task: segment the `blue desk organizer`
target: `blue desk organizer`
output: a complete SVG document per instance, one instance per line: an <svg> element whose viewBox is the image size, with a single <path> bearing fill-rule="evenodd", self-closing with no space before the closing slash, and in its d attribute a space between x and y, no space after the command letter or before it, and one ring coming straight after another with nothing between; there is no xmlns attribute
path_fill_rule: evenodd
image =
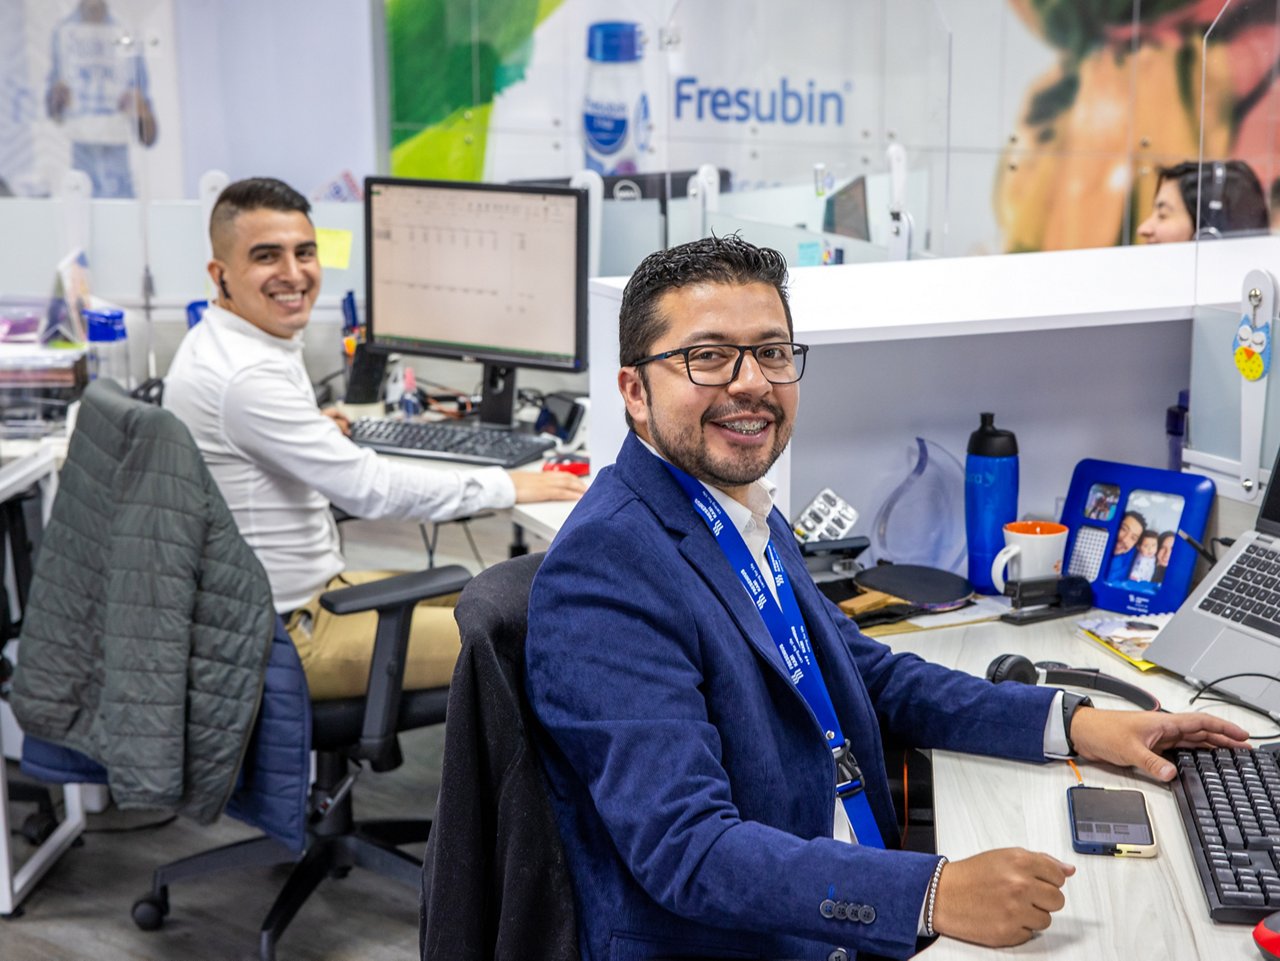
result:
<svg viewBox="0 0 1280 961"><path fill-rule="evenodd" d="M1176 611L1187 595L1198 554L1176 534L1180 531L1202 542L1215 493L1213 481L1198 475L1086 458L1075 467L1061 522L1069 528L1063 573L1083 576L1092 583L1095 606L1106 610L1143 615ZM1140 521L1143 532L1156 532L1158 548L1168 534L1174 534L1167 564L1148 572L1151 563L1133 565L1140 549L1136 546L1116 554L1116 546L1127 517L1138 515L1128 520L1129 536Z"/></svg>

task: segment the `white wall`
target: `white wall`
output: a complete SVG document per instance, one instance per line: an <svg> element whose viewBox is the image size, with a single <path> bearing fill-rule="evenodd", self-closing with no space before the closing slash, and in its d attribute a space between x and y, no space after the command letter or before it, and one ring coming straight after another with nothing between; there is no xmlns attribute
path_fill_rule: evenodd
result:
<svg viewBox="0 0 1280 961"><path fill-rule="evenodd" d="M263 175L277 176L308 195L345 170L359 178L378 171L371 3L353 0L174 0L175 31L181 68L185 196L196 197L198 177L207 169L222 169L233 179Z"/></svg>

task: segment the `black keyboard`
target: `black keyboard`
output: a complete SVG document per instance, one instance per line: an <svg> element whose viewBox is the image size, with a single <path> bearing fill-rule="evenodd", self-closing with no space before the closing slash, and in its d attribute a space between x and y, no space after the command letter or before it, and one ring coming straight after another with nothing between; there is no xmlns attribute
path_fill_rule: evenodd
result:
<svg viewBox="0 0 1280 961"><path fill-rule="evenodd" d="M1199 609L1212 615L1280 637L1280 551L1255 543L1247 546L1199 603Z"/></svg>
<svg viewBox="0 0 1280 961"><path fill-rule="evenodd" d="M1280 766L1273 750L1180 749L1169 753L1179 772L1172 785L1212 920L1252 924L1280 909L1280 819L1276 810L1280 795Z"/></svg>
<svg viewBox="0 0 1280 961"><path fill-rule="evenodd" d="M352 423L351 439L357 444L385 453L512 468L540 459L544 453L555 446L554 440L548 437L519 433L499 428L466 425L450 422L410 422L361 417Z"/></svg>

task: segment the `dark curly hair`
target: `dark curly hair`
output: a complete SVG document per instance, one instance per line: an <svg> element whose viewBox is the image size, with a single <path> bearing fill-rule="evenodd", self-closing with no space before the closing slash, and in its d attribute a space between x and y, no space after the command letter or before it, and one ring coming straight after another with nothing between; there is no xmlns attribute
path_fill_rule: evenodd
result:
<svg viewBox="0 0 1280 961"><path fill-rule="evenodd" d="M1270 222L1265 195L1257 176L1249 165L1239 160L1215 161L1207 160L1202 163L1188 162L1158 169L1156 192L1167 181L1175 182L1193 225L1207 231L1211 228L1217 235L1263 233L1268 231ZM1215 168L1221 169L1221 184L1214 183L1218 174ZM1210 209L1210 204L1215 201L1221 209ZM1206 203L1199 211L1202 196Z"/></svg>
<svg viewBox="0 0 1280 961"><path fill-rule="evenodd" d="M619 320L619 366L627 366L650 353L651 346L667 330L668 322L659 309L659 300L670 290L702 283L733 285L768 284L777 291L786 316L789 335L794 333L786 288L788 267L782 254L770 248L758 247L733 234L725 237L712 236L651 254L638 265L623 291Z"/></svg>

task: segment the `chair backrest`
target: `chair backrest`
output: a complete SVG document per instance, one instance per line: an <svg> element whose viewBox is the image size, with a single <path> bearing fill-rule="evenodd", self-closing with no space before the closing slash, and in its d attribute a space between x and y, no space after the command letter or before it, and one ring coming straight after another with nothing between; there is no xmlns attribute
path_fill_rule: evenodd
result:
<svg viewBox="0 0 1280 961"><path fill-rule="evenodd" d="M503 957L565 961L579 959L574 901L569 873L536 745L540 732L525 696L525 643L529 590L543 556L537 553L505 561L477 575L462 592L455 612L463 645L450 687L441 788L424 863L421 946L423 960L474 961Z"/></svg>
<svg viewBox="0 0 1280 961"><path fill-rule="evenodd" d="M24 623L12 704L22 726L35 735L82 752L107 767L113 794L121 806L165 807L206 822L217 816L230 793L257 708L275 620L266 574L242 538L188 431L171 413L131 398L113 381L96 381L85 393L38 558Z"/></svg>

